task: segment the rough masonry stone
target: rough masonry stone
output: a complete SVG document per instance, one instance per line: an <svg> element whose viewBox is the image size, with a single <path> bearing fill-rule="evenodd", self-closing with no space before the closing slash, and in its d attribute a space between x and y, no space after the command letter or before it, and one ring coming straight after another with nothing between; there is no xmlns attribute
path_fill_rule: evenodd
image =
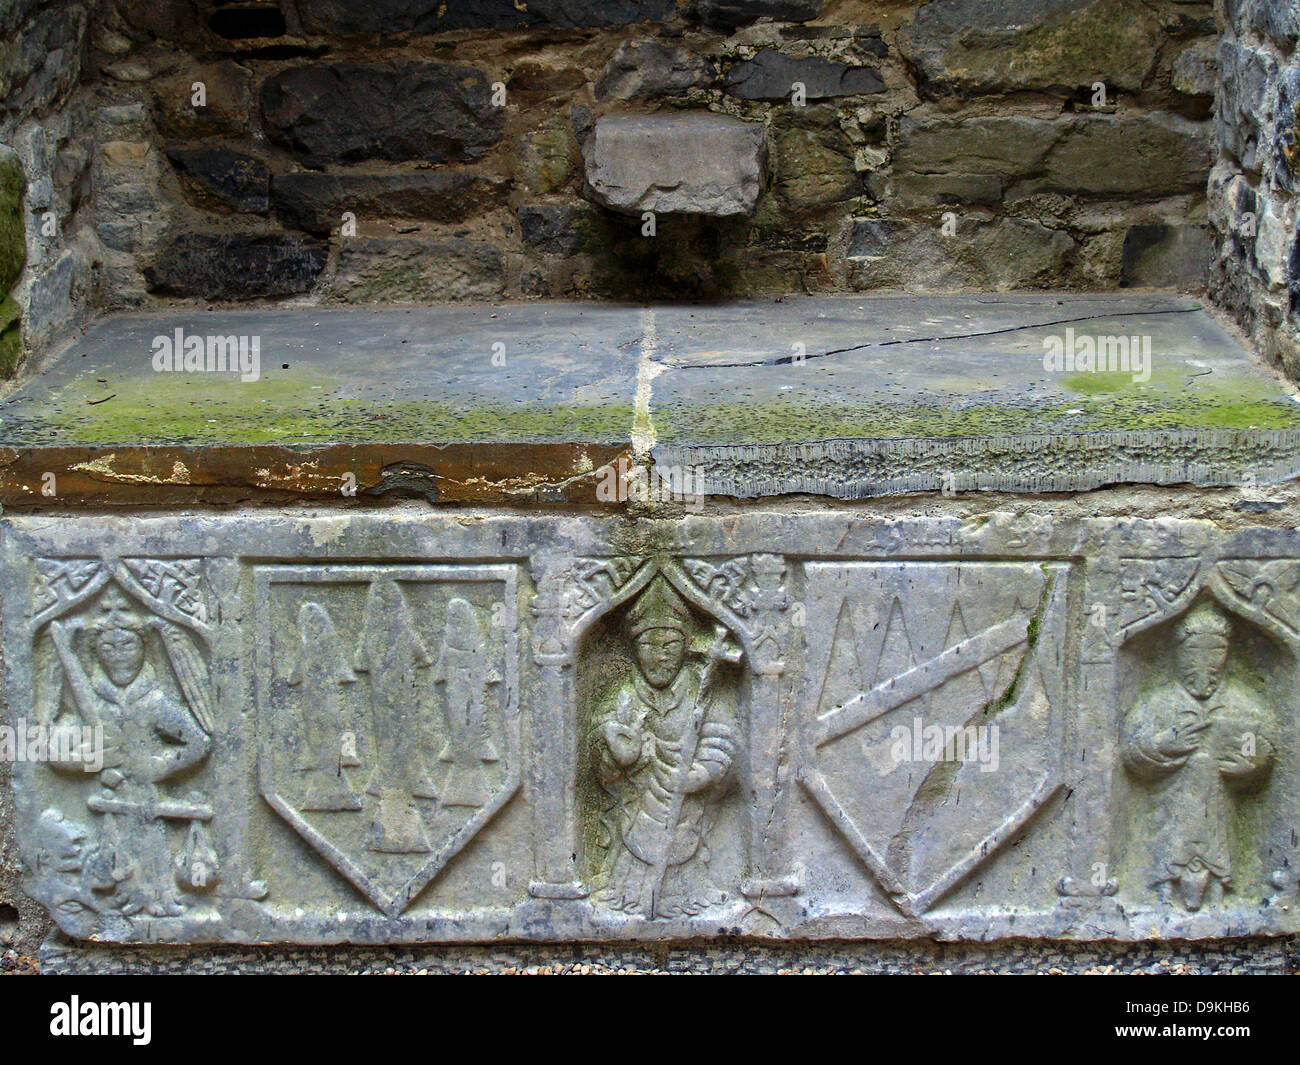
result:
<svg viewBox="0 0 1300 1065"><path fill-rule="evenodd" d="M803 22L816 18L824 7L824 0L688 0L685 10L710 28L730 29L749 24L763 18L779 21Z"/></svg>
<svg viewBox="0 0 1300 1065"><path fill-rule="evenodd" d="M309 290L323 269L327 258L327 246L318 241L292 234L223 233L187 233L176 236L163 247L155 260L146 270L146 277L152 289L184 296L215 300L234 300L298 294Z"/></svg>
<svg viewBox="0 0 1300 1065"><path fill-rule="evenodd" d="M385 64L321 63L293 68L268 77L259 95L270 134L298 153L309 166L353 162L369 159L442 161L476 159L500 140L504 120L503 109L493 105L487 79L479 69L463 65L404 60Z"/></svg>
<svg viewBox="0 0 1300 1065"><path fill-rule="evenodd" d="M653 40L628 40L619 47L603 70L595 86L597 99L639 99L680 94L690 89L707 86L714 79L714 68L708 61L684 49Z"/></svg>
<svg viewBox="0 0 1300 1065"><path fill-rule="evenodd" d="M1209 264L1213 250L1207 226L1150 224L1131 227L1125 237L1120 284L1123 288L1130 286L1195 290L1203 289L1207 281Z"/></svg>
<svg viewBox="0 0 1300 1065"><path fill-rule="evenodd" d="M1143 5L1133 5L1124 0L932 0L919 8L907 33L908 48L926 86L932 90L977 93L1041 90L1069 94L1090 89L1098 80L1116 89L1135 91L1141 88L1153 71L1164 36L1159 14Z"/></svg>
<svg viewBox="0 0 1300 1065"><path fill-rule="evenodd" d="M460 238L452 239L354 237L345 240L340 250L337 273L328 286L328 297L333 301L363 303L438 303L466 299L489 300L502 298L506 273L501 252L492 245Z"/></svg>
<svg viewBox="0 0 1300 1065"><path fill-rule="evenodd" d="M527 27L599 27L668 20L674 15L674 0L529 0L524 4L511 0L479 0L450 4L440 0L372 0L360 6L347 0L317 0L303 7L304 26L309 32L335 34L419 32L426 33L463 29L511 29Z"/></svg>
<svg viewBox="0 0 1300 1065"><path fill-rule="evenodd" d="M960 120L903 117L895 160L894 180L905 193L932 187L960 190L964 184L972 197L1013 199L1045 191L1101 196L1161 197L1200 190L1208 179L1212 157L1209 125L1160 112L1127 117L1090 115L1045 120L1019 116L995 116Z"/></svg>
<svg viewBox="0 0 1300 1065"><path fill-rule="evenodd" d="M598 120L583 147L586 167L585 194L596 203L624 213L638 214L644 211L724 217L753 214L765 180L766 152L762 126L711 113L684 113L675 115L607 117Z"/></svg>
<svg viewBox="0 0 1300 1065"><path fill-rule="evenodd" d="M221 147L168 150L168 158L205 194L230 207L254 213L264 214L269 210L270 170L263 160L255 156Z"/></svg>
<svg viewBox="0 0 1300 1065"><path fill-rule="evenodd" d="M359 220L393 218L451 222L462 221L506 202L511 184L505 179L464 172L422 171L392 174L324 173L306 171L275 175L269 188L276 214L287 224L320 235L337 229L344 223L343 213L350 212Z"/></svg>

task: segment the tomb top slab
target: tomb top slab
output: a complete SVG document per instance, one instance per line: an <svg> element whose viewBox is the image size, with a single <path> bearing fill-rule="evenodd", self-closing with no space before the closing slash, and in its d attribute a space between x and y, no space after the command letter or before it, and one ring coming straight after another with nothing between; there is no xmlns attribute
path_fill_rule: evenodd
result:
<svg viewBox="0 0 1300 1065"><path fill-rule="evenodd" d="M622 460L690 471L707 494L755 497L804 492L846 499L929 490L1072 491L1113 483L1268 484L1300 475L1300 410L1289 387L1262 366L1194 300L1160 295L989 294L933 297L835 297L666 306L543 304L454 307L213 311L190 309L109 316L44 363L0 405L0 505L39 505L44 473L55 473L63 503L164 503L339 498L349 484L362 499L422 497L447 502L600 502L601 472Z"/></svg>

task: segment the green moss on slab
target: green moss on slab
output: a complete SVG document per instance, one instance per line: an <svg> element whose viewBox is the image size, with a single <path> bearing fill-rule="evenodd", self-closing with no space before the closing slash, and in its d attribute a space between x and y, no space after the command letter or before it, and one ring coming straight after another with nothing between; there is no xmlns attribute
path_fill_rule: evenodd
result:
<svg viewBox="0 0 1300 1065"><path fill-rule="evenodd" d="M1266 378L1177 389L1136 386L1126 376L1124 389L1112 389L1107 375L1087 375L1102 379L1088 386L1093 390L1052 402L1014 405L997 401L958 403L833 402L802 394L779 400L676 406L653 414L659 442L666 444L776 443L839 439L957 438L1166 430L1300 430L1300 405L1278 394L1276 386Z"/></svg>
<svg viewBox="0 0 1300 1065"><path fill-rule="evenodd" d="M43 418L56 433L32 425L32 432L54 443L117 444L165 443L218 444L462 442L466 441L522 442L626 440L634 417L631 405L593 406L457 402L412 399L390 402L340 394L339 384L328 376L297 373L248 381L210 375L161 374L115 382L81 378L57 392L42 408Z"/></svg>

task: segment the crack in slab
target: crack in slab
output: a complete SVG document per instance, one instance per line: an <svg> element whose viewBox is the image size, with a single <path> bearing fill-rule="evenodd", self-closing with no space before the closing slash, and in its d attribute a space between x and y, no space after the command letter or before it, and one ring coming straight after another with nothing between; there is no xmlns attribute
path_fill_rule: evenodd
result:
<svg viewBox="0 0 1300 1065"><path fill-rule="evenodd" d="M776 359L728 363L668 363L675 369L735 369L801 364L832 356L883 347L979 338L1013 333L1030 329L1039 329L1070 325L1081 322L1128 317L1153 317L1158 315L1198 313L1203 309L1197 306L1188 308L1175 308L1159 310L1120 311L1035 323L1002 327L997 329L949 335L893 339L852 346L804 356L783 356Z"/></svg>

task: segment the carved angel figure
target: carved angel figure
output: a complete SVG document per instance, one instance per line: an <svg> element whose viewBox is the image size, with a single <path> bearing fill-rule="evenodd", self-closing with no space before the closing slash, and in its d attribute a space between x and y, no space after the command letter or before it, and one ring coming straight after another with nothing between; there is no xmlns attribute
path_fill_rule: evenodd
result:
<svg viewBox="0 0 1300 1065"><path fill-rule="evenodd" d="M101 852L107 856L115 883L114 907L126 915L175 916L183 912L174 881L166 820L188 820L186 804L170 802L159 787L207 758L211 745L206 709L210 695L204 682L206 668L187 638L162 618L140 616L120 589L110 585L100 597L94 618L76 615L66 621L51 621L49 629L63 673L65 695L53 728L66 731L69 741L53 744L54 748L71 750L84 740L83 724L102 729L103 759L98 779L104 790L86 802L99 815ZM184 697L179 700L148 656L148 637L155 630ZM77 759L53 768L80 773L89 755L78 749Z"/></svg>

